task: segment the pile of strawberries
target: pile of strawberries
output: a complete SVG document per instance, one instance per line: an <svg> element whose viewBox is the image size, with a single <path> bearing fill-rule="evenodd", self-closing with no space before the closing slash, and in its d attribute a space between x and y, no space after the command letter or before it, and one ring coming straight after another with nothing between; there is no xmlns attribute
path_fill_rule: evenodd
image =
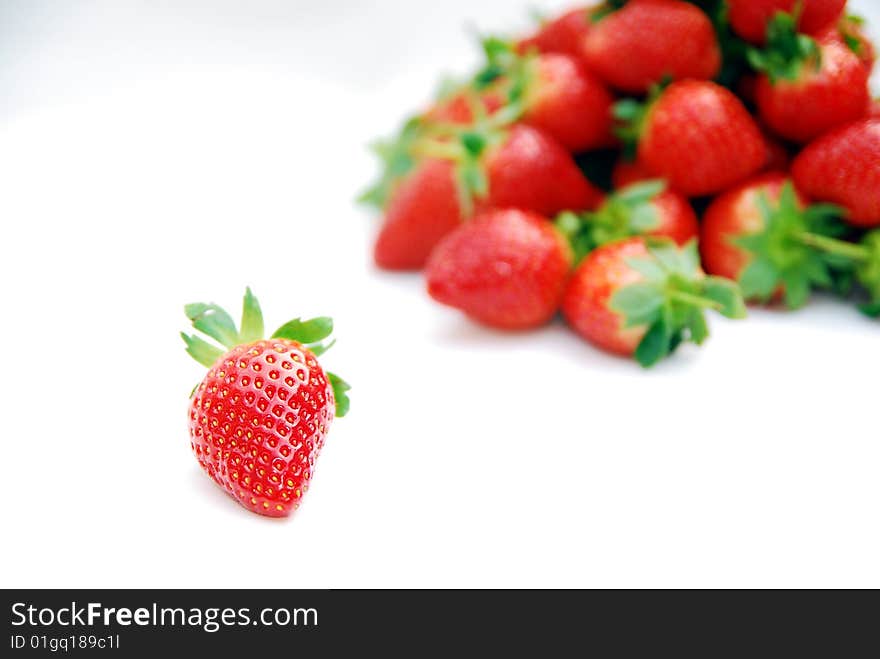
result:
<svg viewBox="0 0 880 659"><path fill-rule="evenodd" d="M379 182L363 198L383 210L384 220L375 245L375 262L386 270L425 270L429 295L489 326L516 331L543 325L560 312L575 331L601 348L653 365L687 339L700 344L708 333L703 311L712 310L734 319L745 316L745 301L797 308L805 304L814 289L826 289L854 301L870 316L880 316L880 108L871 98L868 85L876 54L859 18L847 15L845 0L611 0L545 21L535 34L519 40L484 39L485 64L473 77L444 91L432 107L407 122L395 140L378 145L384 168Z"/></svg>

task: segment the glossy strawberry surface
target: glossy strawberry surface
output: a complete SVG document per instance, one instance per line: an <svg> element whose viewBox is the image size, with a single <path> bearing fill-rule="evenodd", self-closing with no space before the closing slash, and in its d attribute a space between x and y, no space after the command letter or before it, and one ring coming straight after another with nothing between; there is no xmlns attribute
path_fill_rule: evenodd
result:
<svg viewBox="0 0 880 659"><path fill-rule="evenodd" d="M189 429L191 446L199 463L213 480L244 506L259 514L276 517L287 516L296 509L309 486L316 461L335 412L334 394L327 376L311 352L295 341L273 339L237 346L219 359L193 393L189 410Z"/></svg>

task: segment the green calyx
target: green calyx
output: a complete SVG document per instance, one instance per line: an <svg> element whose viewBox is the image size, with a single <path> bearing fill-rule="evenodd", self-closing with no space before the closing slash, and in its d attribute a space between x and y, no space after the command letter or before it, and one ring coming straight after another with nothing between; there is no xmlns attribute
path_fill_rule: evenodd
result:
<svg viewBox="0 0 880 659"><path fill-rule="evenodd" d="M864 288L868 295L868 301L859 307L867 315L874 318L880 317L880 230L874 230L864 236L859 246L863 249L863 253L856 266L856 279Z"/></svg>
<svg viewBox="0 0 880 659"><path fill-rule="evenodd" d="M667 77L657 84L652 86L645 100L641 101L633 98L625 98L617 102L612 109L612 114L615 121L614 133L622 141L624 158L629 161L635 160L639 141L644 133L650 112L654 104L658 101L666 87L673 81Z"/></svg>
<svg viewBox="0 0 880 659"><path fill-rule="evenodd" d="M798 80L805 65L811 65L817 72L821 67L821 51L816 41L809 36L797 32L797 21L795 16L778 11L768 24L767 31L767 44L764 49L750 48L747 52L747 60L754 70L765 73L774 85L778 80Z"/></svg>
<svg viewBox="0 0 880 659"><path fill-rule="evenodd" d="M659 226L660 220L657 209L652 202L660 194L666 190L666 182L661 180L653 180L633 184L625 187L608 196L602 206L595 211L580 213L566 212L556 218L556 226L568 239L572 247L576 264L597 247L632 236L645 235Z"/></svg>
<svg viewBox="0 0 880 659"><path fill-rule="evenodd" d="M606 17L612 14L622 8L626 5L627 0L607 0L593 10L589 12L589 18L592 23L597 23Z"/></svg>
<svg viewBox="0 0 880 659"><path fill-rule="evenodd" d="M419 117L415 117L406 121L396 137L388 140L380 140L371 145L371 149L380 161L380 174L377 181L358 197L358 202L381 209L386 205L396 182L411 171L415 166L416 160L412 153L413 146L421 137L424 131L424 121Z"/></svg>
<svg viewBox="0 0 880 659"><path fill-rule="evenodd" d="M210 368L228 351L238 346L255 342L264 339L264 324L262 312L258 300L247 287L244 297L240 330L230 314L216 304L194 303L185 306L184 310L194 329L223 346L224 350L197 334L181 333L188 354L205 367ZM318 357L322 355L334 345L335 340L329 340L333 330L333 320L327 317L318 317L309 320L295 319L284 324L272 334L272 339L285 339L298 342ZM333 389L336 402L336 416L341 417L347 413L350 403L347 392L351 387L335 374L328 372L327 375Z"/></svg>
<svg viewBox="0 0 880 659"><path fill-rule="evenodd" d="M833 270L846 266L855 255L853 244L835 238L843 228L837 220L844 212L841 208L827 204L817 204L802 209L792 183L788 181L783 185L778 202L771 202L766 193L759 194L756 202L763 221L763 230L736 238L733 243L751 255L751 261L739 276L738 280L746 299L768 302L783 288L785 305L793 309L801 307L808 301L812 288L831 289L834 284Z"/></svg>
<svg viewBox="0 0 880 659"><path fill-rule="evenodd" d="M740 289L734 282L720 277L707 277L702 273L696 241L692 241L682 249L669 240L653 240L648 243L649 256L629 259L626 264L643 275L643 281L623 287L612 296L609 307L622 317L626 328L647 327L647 332L637 348L634 356L643 367L650 367L675 351L682 342L689 340L699 345L708 339L709 333L704 310L713 310L729 318L738 319L746 317L746 309Z"/></svg>

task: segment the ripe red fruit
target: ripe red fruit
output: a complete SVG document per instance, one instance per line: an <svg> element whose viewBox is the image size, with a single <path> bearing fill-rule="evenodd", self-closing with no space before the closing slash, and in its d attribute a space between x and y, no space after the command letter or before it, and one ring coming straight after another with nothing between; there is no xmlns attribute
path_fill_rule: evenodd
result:
<svg viewBox="0 0 880 659"><path fill-rule="evenodd" d="M607 198L597 210L580 214L564 213L557 220L557 226L569 239L574 249L576 262L597 247L632 236L648 236L658 238L667 238L682 246L697 238L699 230L696 214L686 198L668 188L664 181L652 180L637 183L621 188Z"/></svg>
<svg viewBox="0 0 880 659"><path fill-rule="evenodd" d="M873 99L869 107L868 114L868 118L875 118L880 119L880 99Z"/></svg>
<svg viewBox="0 0 880 659"><path fill-rule="evenodd" d="M798 30L808 34L813 34L833 23L839 18L845 7L846 0L728 0L728 18L735 33L742 38L756 45L763 45L766 40L768 24L778 12L792 13L798 11Z"/></svg>
<svg viewBox="0 0 880 659"><path fill-rule="evenodd" d="M576 57L580 57L583 42L592 24L592 15L597 8L580 7L571 10L552 20L545 22L534 35L520 41L517 45L517 50L523 54L533 50L543 53L559 53Z"/></svg>
<svg viewBox="0 0 880 659"><path fill-rule="evenodd" d="M195 328L225 346L226 352L196 335L182 334L189 354L210 370L193 392L189 409L189 430L192 449L200 465L217 484L249 510L269 517L286 517L297 508L310 483L316 461L334 416L343 416L348 410L347 383L323 369L315 357L333 345L321 343L332 331L332 320L323 317L307 321L294 320L284 325L269 340L263 340L263 321L258 302L248 289L245 297L241 331L227 313L215 305L191 303L185 310Z"/></svg>
<svg viewBox="0 0 880 659"><path fill-rule="evenodd" d="M384 221L374 247L374 260L379 267L390 270L416 270L422 267L436 244L463 221L463 216L455 176L455 165L449 160L428 159L423 161L409 174L398 183L387 206Z"/></svg>
<svg viewBox="0 0 880 659"><path fill-rule="evenodd" d="M612 132L612 114L613 96L597 78L586 70L580 62L566 55L556 54L547 54L536 57L530 73L532 82L526 88L524 99L525 112L522 119L532 125L543 130L571 152L584 151L610 145L615 141Z"/></svg>
<svg viewBox="0 0 880 659"><path fill-rule="evenodd" d="M644 93L653 85L665 79L712 79L720 72L721 54L713 25L705 13L692 4L675 0L631 0L622 8L608 13L595 22L583 41L582 56L588 68L614 88L631 93Z"/></svg>
<svg viewBox="0 0 880 659"><path fill-rule="evenodd" d="M788 172L791 161L791 156L785 146L777 140L765 135L767 147L767 159L762 171L771 172Z"/></svg>
<svg viewBox="0 0 880 659"><path fill-rule="evenodd" d="M488 185L485 197L477 202L482 207L509 207L532 211L545 216L553 216L566 209L578 210L595 208L602 200L603 194L585 178L568 152L544 132L532 127L519 124L509 129L496 145L489 145L493 138L487 136L485 151L478 153L478 163L484 167Z"/></svg>
<svg viewBox="0 0 880 659"><path fill-rule="evenodd" d="M473 83L477 93L489 92L507 101L502 113L512 121L521 120L544 131L570 151L584 151L614 144L612 108L615 99L599 79L584 68L581 62L563 53L519 55L509 42L489 37L482 42L489 64L475 76Z"/></svg>
<svg viewBox="0 0 880 659"><path fill-rule="evenodd" d="M792 173L798 189L811 198L840 205L847 210L846 221L860 227L880 227L880 119L867 119L839 128L811 143L796 158L792 167Z"/></svg>
<svg viewBox="0 0 880 659"><path fill-rule="evenodd" d="M525 329L542 325L551 319L557 310L571 266L572 258L570 246L545 217L524 211L511 209L507 210L491 210L481 214L446 237L433 252L426 269L428 292L435 300L463 311L472 318L486 325L511 330Z"/></svg>
<svg viewBox="0 0 880 659"><path fill-rule="evenodd" d="M830 25L819 32L816 36L817 41L824 43L837 43L846 47L855 54L870 73L873 69L876 59L876 50L873 43L865 31L863 21L857 17L843 15L838 22Z"/></svg>
<svg viewBox="0 0 880 659"><path fill-rule="evenodd" d="M644 366L652 365L675 350L683 340L689 339L699 344L707 338L708 330L702 310L710 307L731 318L742 318L746 313L737 287L729 281L705 276L700 269L695 241L682 250L669 242L651 243L641 236L605 245L597 249L584 259L571 278L562 302L563 313L571 326L583 337L606 351L625 356L634 356Z"/></svg>
<svg viewBox="0 0 880 659"><path fill-rule="evenodd" d="M705 212L701 226L700 247L703 265L709 273L739 282L745 299L763 302L783 299L790 308L800 307L807 301L812 287L830 287L831 277L823 250L817 249L818 245L829 245L833 242L828 235L829 220L837 215L838 209L823 205L809 206L784 174L770 173L751 180L717 197Z"/></svg>
<svg viewBox="0 0 880 659"><path fill-rule="evenodd" d="M644 108L633 101L623 101L615 107L617 118L630 122L618 132L624 139L637 142L637 156L642 166L668 182L671 188L687 196L703 196L717 193L759 171L767 161L767 146L759 128L737 97L726 89L712 82L688 80L673 83Z"/></svg>
<svg viewBox="0 0 880 659"><path fill-rule="evenodd" d="M868 70L848 47L838 42L818 43L819 68L814 56L807 59L788 77L771 78L772 73L759 76L756 91L756 102L761 119L775 133L789 140L803 144L837 126L863 117L870 102L868 86Z"/></svg>

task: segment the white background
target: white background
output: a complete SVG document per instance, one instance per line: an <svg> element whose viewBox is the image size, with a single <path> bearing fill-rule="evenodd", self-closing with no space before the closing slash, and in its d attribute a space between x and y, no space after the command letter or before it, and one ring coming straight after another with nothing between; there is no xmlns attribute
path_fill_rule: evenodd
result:
<svg viewBox="0 0 880 659"><path fill-rule="evenodd" d="M363 146L425 100L442 72L464 72L477 58L464 25L501 30L525 24L526 2L491 1L175 2L170 0L83 2L0 0L0 223L2 234L0 346L2 534L0 585L7 587L385 587L880 586L878 387L878 326L844 305L822 299L798 314L755 310L747 323L712 321L713 339L703 350L687 349L652 372L595 351L558 324L536 333L509 336L484 330L428 300L418 276L383 275L370 267L369 242L376 222L351 201L375 169ZM300 315L334 315L340 341L324 362L353 383L351 415L334 424L305 504L294 518L280 522L258 517L238 506L202 474L190 452L186 424L187 395L204 371L186 356L177 332L185 327L182 304L208 298L237 309L246 283L259 295L270 326ZM868 0L850 4L870 15Z"/></svg>

